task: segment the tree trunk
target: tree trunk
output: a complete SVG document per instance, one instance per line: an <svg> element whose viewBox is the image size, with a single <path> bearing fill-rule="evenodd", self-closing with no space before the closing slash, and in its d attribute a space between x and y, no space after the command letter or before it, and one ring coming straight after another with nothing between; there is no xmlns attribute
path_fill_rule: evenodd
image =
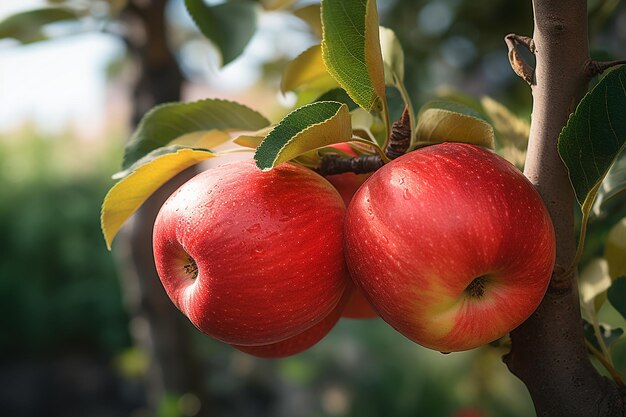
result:
<svg viewBox="0 0 626 417"><path fill-rule="evenodd" d="M512 49L514 70L531 84L533 97L532 121L528 152L524 173L538 189L551 215L557 239L557 254L555 270L545 298L535 313L523 324L511 333L512 351L504 358L510 370L524 382L530 393L538 416L563 417L626 416L625 394L612 381L599 375L590 362L584 342L576 279L576 275L565 272L574 259L576 242L574 219L575 200L566 169L557 152L557 138L568 117L586 91L590 80L587 69L590 61L588 48L587 9L585 0L534 0L534 27L533 40L525 44L536 56L536 69L521 61Z"/></svg>
<svg viewBox="0 0 626 417"><path fill-rule="evenodd" d="M166 295L156 272L152 248L152 228L159 209L170 194L196 173L195 168L190 168L177 176L162 187L146 201L123 230L118 238L116 254L121 261L122 286L131 318L131 333L136 345L149 355L150 363L146 381L146 389L148 405L154 415L167 394L178 395L193 393L201 400L202 408L199 415L208 415L208 400L202 394L201 376L192 349L190 337L193 326L174 306ZM138 66L138 78L133 93L133 110L132 121L134 128L147 111L157 104L166 102L179 101L183 79L180 69L167 44L165 18L166 0L134 1L130 1L122 16L125 26L125 41Z"/></svg>

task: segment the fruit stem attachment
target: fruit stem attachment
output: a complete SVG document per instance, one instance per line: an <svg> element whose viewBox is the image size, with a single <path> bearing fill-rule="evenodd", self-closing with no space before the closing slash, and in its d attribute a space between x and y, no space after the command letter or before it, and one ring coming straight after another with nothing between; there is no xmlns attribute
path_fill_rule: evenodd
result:
<svg viewBox="0 0 626 417"><path fill-rule="evenodd" d="M183 265L184 270L187 275L191 275L191 279L193 279L197 278L198 274L198 268L196 263L194 259L189 256L187 258L187 262Z"/></svg>
<svg viewBox="0 0 626 417"><path fill-rule="evenodd" d="M379 155L364 155L356 157L341 157L334 155L326 155L321 159L321 164L317 172L323 176L339 174L347 172L352 172L358 174L373 172L383 166L386 161ZM394 122L392 128L389 140L384 152L385 156L390 160L394 159L405 154L409 149L411 138L411 132L410 109L406 107L400 119Z"/></svg>
<svg viewBox="0 0 626 417"><path fill-rule="evenodd" d="M484 296L486 283L487 279L486 276L480 276L471 281L464 291L471 298L481 298Z"/></svg>

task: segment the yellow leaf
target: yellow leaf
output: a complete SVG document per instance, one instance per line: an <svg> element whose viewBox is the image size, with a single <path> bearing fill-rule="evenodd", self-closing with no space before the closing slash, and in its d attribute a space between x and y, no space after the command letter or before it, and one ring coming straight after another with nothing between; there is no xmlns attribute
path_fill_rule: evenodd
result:
<svg viewBox="0 0 626 417"><path fill-rule="evenodd" d="M611 280L608 271L608 264L606 260L601 258L593 258L580 273L579 282L579 286L580 294L583 305L591 315L602 305L594 305L594 299L604 293L611 286ZM605 301L603 297L601 301Z"/></svg>
<svg viewBox="0 0 626 417"><path fill-rule="evenodd" d="M373 88L380 101L382 106L386 108L385 95L385 79L383 59L381 48L379 20L376 3L375 1L367 1L365 20L365 59Z"/></svg>
<svg viewBox="0 0 626 417"><path fill-rule="evenodd" d="M334 78L328 72L322 58L321 45L314 45L302 53L287 65L281 81L281 91L283 92L296 90L300 88L306 88L324 91L337 87L338 85Z"/></svg>
<svg viewBox="0 0 626 417"><path fill-rule="evenodd" d="M320 4L312 4L298 9L293 12L294 15L308 23L312 31L318 38L322 38L322 26L320 16Z"/></svg>
<svg viewBox="0 0 626 417"><path fill-rule="evenodd" d="M245 147L255 149L263 140L267 135L273 128L273 126L269 126L269 127L259 130L251 134L247 135L241 135L233 139L233 143Z"/></svg>
<svg viewBox="0 0 626 417"><path fill-rule="evenodd" d="M626 276L626 217L611 228L606 241L604 255L608 263L609 273L612 279L614 280L621 276Z"/></svg>
<svg viewBox="0 0 626 417"><path fill-rule="evenodd" d="M175 139L168 144L168 146L175 145L189 147L210 149L220 145L229 141L230 137L226 132L219 130L211 130L207 131L198 131L185 134Z"/></svg>
<svg viewBox="0 0 626 417"><path fill-rule="evenodd" d="M114 185L107 194L102 207L101 224L107 247L110 251L113 239L123 224L145 201L151 195L166 182L185 169L200 162L213 157L217 155L209 151L184 148L175 152L162 155L140 166L129 175Z"/></svg>
<svg viewBox="0 0 626 417"><path fill-rule="evenodd" d="M404 78L404 52L393 30L380 26L380 35L381 51L384 65L385 81L386 85L396 85L397 82L403 82ZM395 75L397 81L393 79Z"/></svg>
<svg viewBox="0 0 626 417"><path fill-rule="evenodd" d="M495 145L494 138L494 131L491 125L470 109L456 103L448 102L438 102L436 101L423 106L418 116L418 120L416 130L417 143L428 144L439 143L447 141L468 143L493 149Z"/></svg>
<svg viewBox="0 0 626 417"><path fill-rule="evenodd" d="M528 122L516 116L502 104L487 96L481 97L481 103L486 113L492 121L497 132L501 135L501 139L505 142L503 145L510 144L521 150L526 149L530 132L530 126Z"/></svg>
<svg viewBox="0 0 626 417"><path fill-rule="evenodd" d="M254 149L263 141L264 137L265 136L242 135L241 135L234 139L233 138L233 142L238 145L245 147Z"/></svg>

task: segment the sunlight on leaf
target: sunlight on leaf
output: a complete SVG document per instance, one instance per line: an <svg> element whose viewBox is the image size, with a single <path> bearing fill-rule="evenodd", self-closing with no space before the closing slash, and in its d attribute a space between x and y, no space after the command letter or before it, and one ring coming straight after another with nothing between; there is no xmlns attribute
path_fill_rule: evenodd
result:
<svg viewBox="0 0 626 417"><path fill-rule="evenodd" d="M245 147L254 149L258 147L258 146L272 129L273 129L274 125L266 128L259 130L248 135L240 135L234 139L233 138L233 143L237 144L237 145Z"/></svg>
<svg viewBox="0 0 626 417"><path fill-rule="evenodd" d="M231 137L226 133L219 130L210 130L208 131L199 131L185 134L171 141L168 145L173 145L189 147L210 149L220 145L229 141Z"/></svg>
<svg viewBox="0 0 626 417"><path fill-rule="evenodd" d="M615 225L610 230L605 243L604 257L607 259L610 275L613 279L626 274L626 217ZM626 292L624 296L626 297Z"/></svg>
<svg viewBox="0 0 626 417"><path fill-rule="evenodd" d="M312 89L322 91L326 91L337 87L338 85L334 78L328 72L322 58L321 45L314 45L302 53L292 61L288 65L283 74L281 82L281 90L283 93L287 91L293 91L302 88Z"/></svg>
<svg viewBox="0 0 626 417"><path fill-rule="evenodd" d="M380 26L380 36L381 50L385 72L385 81L386 85L395 85L399 82L404 82L404 53L402 47L393 30Z"/></svg>
<svg viewBox="0 0 626 417"><path fill-rule="evenodd" d="M207 150L198 150L173 146L169 149L163 148L155 151L158 155L142 164L126 177L114 185L107 194L102 207L101 224L107 247L110 251L112 241L125 221L159 188L170 179L187 168L217 155Z"/></svg>
<svg viewBox="0 0 626 417"><path fill-rule="evenodd" d="M312 4L295 10L293 13L294 15L303 20L309 25L312 31L318 38L322 38L322 27L320 15L320 4Z"/></svg>
<svg viewBox="0 0 626 417"><path fill-rule="evenodd" d="M530 130L530 126L529 122L515 115L504 105L488 96L483 96L480 101L486 114L492 122L496 132L497 139L497 152L506 159L521 169L524 165L526 157L526 152Z"/></svg>
<svg viewBox="0 0 626 417"><path fill-rule="evenodd" d="M447 141L468 143L494 149L494 128L479 114L471 109L458 103L436 100L424 105L419 112L416 131L416 139L418 144L426 144L439 143Z"/></svg>
<svg viewBox="0 0 626 417"><path fill-rule="evenodd" d="M357 104L368 111L375 110L382 113L386 105L385 100L385 86L384 69L380 45L378 19L378 15L375 0L321 0L321 12L323 29L322 46L323 59L329 71Z"/></svg>
<svg viewBox="0 0 626 417"><path fill-rule="evenodd" d="M316 102L297 109L289 114L272 130L258 147L254 157L260 169L268 170L279 164L290 160L311 150L335 143L347 142L352 138L352 132L350 118L350 114L346 105L338 102Z"/></svg>
<svg viewBox="0 0 626 417"><path fill-rule="evenodd" d="M127 169L146 154L160 147L168 145L172 141L182 136L193 132L214 130L236 130L255 131L270 125L269 121L259 113L246 106L231 101L215 99L206 99L188 103L169 103L157 106L151 110L144 116L125 149L123 168Z"/></svg>
<svg viewBox="0 0 626 417"><path fill-rule="evenodd" d="M579 274L579 288L582 303L586 310L592 315L596 313L604 300L603 296L599 306L593 302L598 296L606 291L611 285L611 279L609 275L609 269L607 261L602 258L593 258Z"/></svg>

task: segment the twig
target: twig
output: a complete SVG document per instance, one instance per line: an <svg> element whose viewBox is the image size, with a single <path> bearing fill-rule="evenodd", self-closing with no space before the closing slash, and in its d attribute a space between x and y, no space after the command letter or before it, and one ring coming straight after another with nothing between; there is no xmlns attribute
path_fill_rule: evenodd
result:
<svg viewBox="0 0 626 417"><path fill-rule="evenodd" d="M586 346L590 353L592 353L605 368L607 370L618 386L624 388L625 386L622 376L620 372L614 368L614 366L607 361L601 352L596 349L589 341L585 339Z"/></svg>
<svg viewBox="0 0 626 417"><path fill-rule="evenodd" d="M615 66L622 65L626 64L626 60L606 61L596 61L592 60L587 63L585 70L586 75L590 78L601 74L605 71Z"/></svg>
<svg viewBox="0 0 626 417"><path fill-rule="evenodd" d="M325 155L322 159L320 168L317 171L322 175L333 175L348 172L353 172L358 174L371 172L375 171L384 165L383 158L379 155L366 155L355 157L341 157L334 155ZM387 146L384 152L386 156L390 161L406 153L410 145L411 135L410 112L407 106L404 111L401 118L393 123L390 138Z"/></svg>

